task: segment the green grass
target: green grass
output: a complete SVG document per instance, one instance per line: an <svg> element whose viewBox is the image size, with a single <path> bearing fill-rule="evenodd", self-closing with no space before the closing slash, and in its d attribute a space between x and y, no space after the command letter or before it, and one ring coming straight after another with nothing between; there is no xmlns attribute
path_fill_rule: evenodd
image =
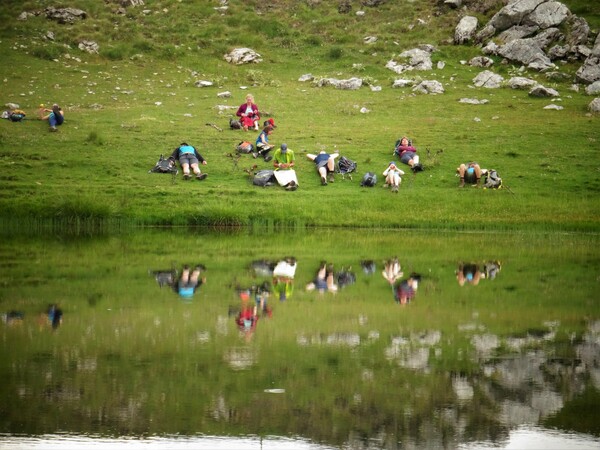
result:
<svg viewBox="0 0 600 450"><path fill-rule="evenodd" d="M458 12L443 9L438 16L434 2L388 3L378 8L367 8L364 17L337 14L337 5L326 1L312 8L303 2L233 2L223 16L207 5L190 5L173 1L147 2L148 15L139 8L128 8L126 16L113 15L110 4L73 3L90 13L90 19L65 27L36 16L25 21L6 20L24 10L39 9L37 2L8 2L0 26L0 55L6 63L0 69L4 102L14 101L31 114L23 124L0 121L0 160L2 164L0 202L3 221L62 220L141 224L336 226L341 227L404 227L462 229L598 231L600 176L598 130L599 117L589 115L586 108L592 97L570 90L571 81L553 82L540 73L524 74L560 91L563 111L543 110L550 100L528 98L526 91L472 89L472 79L481 71L459 63L481 53L477 48L443 44L452 35ZM256 161L243 156L236 167L229 155L240 140L257 136L228 130L228 119L235 110L218 111L217 105L239 106L247 92L253 92L261 110L273 116L279 126L271 138L276 145L285 142L295 151L301 188L292 194L278 188L256 189L245 172ZM384 67L388 59L423 42L437 45L432 60L446 62L444 70L408 74L412 77L441 80L447 92L439 96L414 95L410 88L392 89L391 84L398 76ZM377 188L361 189L358 182L365 171L381 173L390 160L394 141L403 134L411 135L428 170L415 176L406 174L399 195ZM205 168L210 177L203 183L172 181L170 176L147 174L161 153L168 154L183 140L196 146L209 163ZM359 163L353 180L339 180L323 188L306 153L337 150ZM456 167L466 160L477 160L485 167L497 169L510 190L490 191L457 188ZM318 77L349 78L356 75L383 89L375 93L364 85L358 92L316 87L296 80L306 72ZM48 133L46 124L33 119L36 106L57 101L66 109L66 122L59 133ZM230 66L222 57L231 48L247 44L263 55L264 62L247 66ZM573 0L570 4L594 25L600 16L600 7ZM83 54L76 44L86 36L100 43L100 55ZM493 70L508 79L516 69L497 60ZM490 100L486 106L463 105L457 101L464 97ZM214 81L214 88L198 88L193 85L199 79ZM380 38L373 47L361 42L369 34ZM579 65L569 64L560 69L572 77ZM42 38L46 30L55 31L54 42ZM223 90L232 92L230 100L216 97ZM418 18L427 18L428 26L418 26ZM220 133L206 123L225 128Z"/></svg>

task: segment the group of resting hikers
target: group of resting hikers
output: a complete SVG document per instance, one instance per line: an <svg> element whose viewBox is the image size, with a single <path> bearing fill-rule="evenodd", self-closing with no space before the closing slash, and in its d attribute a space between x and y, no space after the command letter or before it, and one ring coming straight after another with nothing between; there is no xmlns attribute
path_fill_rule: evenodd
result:
<svg viewBox="0 0 600 450"><path fill-rule="evenodd" d="M263 185L278 184L290 192L298 189L299 184L295 169L296 161L295 152L284 142L277 149L268 141L276 127L274 119L270 118L260 126L261 115L252 95L248 94L244 102L236 111L237 119L230 119L230 129L247 131L251 130L260 131L254 143L244 140L238 144L236 149L239 154L251 154L254 159L259 158L272 163L272 170L266 171L269 178ZM204 180L207 176L199 167L208 163L193 145L184 142L174 150L169 159L174 164L177 160L181 167L184 179L191 179L193 174L197 180ZM339 152L329 153L321 151L317 153L307 153L306 157L314 163L322 185L334 182L336 170L336 159L340 157ZM417 151L408 137L404 136L396 141L392 155L414 173L424 170ZM479 186L481 179L488 171L481 168L477 162L468 162L461 165L455 170L460 179L459 187L470 185ZM398 193L405 172L394 161L390 161L382 172L384 179L384 187L391 187L391 192ZM372 171L365 174L372 178L361 182L361 186L373 186L376 182L376 176Z"/></svg>

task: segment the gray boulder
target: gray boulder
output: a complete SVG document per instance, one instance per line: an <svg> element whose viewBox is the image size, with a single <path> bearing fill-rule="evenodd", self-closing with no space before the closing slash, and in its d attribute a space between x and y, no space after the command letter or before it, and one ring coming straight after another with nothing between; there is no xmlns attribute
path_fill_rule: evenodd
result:
<svg viewBox="0 0 600 450"><path fill-rule="evenodd" d="M576 74L577 79L581 82L588 84L592 83L600 79L600 34L598 34L593 48L591 52L590 56L588 56L584 63L578 70Z"/></svg>
<svg viewBox="0 0 600 450"><path fill-rule="evenodd" d="M443 94L445 91L442 84L438 81L434 80L423 80L416 86L412 90L415 92L426 94Z"/></svg>
<svg viewBox="0 0 600 450"><path fill-rule="evenodd" d="M584 45L588 42L590 31L589 25L585 19L572 14L567 21L567 23L571 30L566 39L566 44L572 46Z"/></svg>
<svg viewBox="0 0 600 450"><path fill-rule="evenodd" d="M464 16L459 22L455 29L454 39L454 43L459 45L472 40L474 34L478 25L478 19L473 16Z"/></svg>
<svg viewBox="0 0 600 450"><path fill-rule="evenodd" d="M486 70L478 74L473 80L473 82L476 87L481 87L488 88L492 89L501 87L504 80L502 76Z"/></svg>
<svg viewBox="0 0 600 450"><path fill-rule="evenodd" d="M524 77L513 77L508 80L507 84L510 88L515 89L530 89L539 84L535 80Z"/></svg>
<svg viewBox="0 0 600 450"><path fill-rule="evenodd" d="M547 0L515 0L504 7L493 16L487 24L492 27L497 31L503 31L515 25L521 24L524 18L535 10L538 6Z"/></svg>
<svg viewBox="0 0 600 450"><path fill-rule="evenodd" d="M516 39L520 39L532 36L539 31L539 27L535 25L515 25L508 29L501 32L498 36L498 40L502 43L506 43Z"/></svg>
<svg viewBox="0 0 600 450"><path fill-rule="evenodd" d="M261 55L249 48L235 48L229 53L223 56L227 62L238 65L250 63L257 63L262 62Z"/></svg>
<svg viewBox="0 0 600 450"><path fill-rule="evenodd" d="M60 8L48 7L43 11L47 19L55 21L61 24L72 24L79 20L87 19L87 13L82 10L74 8Z"/></svg>
<svg viewBox="0 0 600 450"><path fill-rule="evenodd" d="M487 68L493 65L494 61L490 58L485 56L476 56L478 57L473 57L468 63L470 66L477 67Z"/></svg>
<svg viewBox="0 0 600 450"><path fill-rule="evenodd" d="M498 54L512 61L516 61L531 67L541 70L556 67L546 55L535 39L517 39L498 48Z"/></svg>
<svg viewBox="0 0 600 450"><path fill-rule="evenodd" d="M536 85L529 91L528 95L534 97L559 97L559 93L554 89L550 88L540 85Z"/></svg>
<svg viewBox="0 0 600 450"><path fill-rule="evenodd" d="M523 23L537 26L542 29L544 29L560 25L564 21L571 15L570 10L563 4L556 1L547 1L542 3L523 18Z"/></svg>
<svg viewBox="0 0 600 450"><path fill-rule="evenodd" d="M594 113L599 113L600 111L600 97L598 97L593 100L592 101L588 106L589 111L593 112Z"/></svg>
<svg viewBox="0 0 600 450"><path fill-rule="evenodd" d="M600 94L600 80L598 80L589 85L585 87L585 93L588 95L596 95Z"/></svg>

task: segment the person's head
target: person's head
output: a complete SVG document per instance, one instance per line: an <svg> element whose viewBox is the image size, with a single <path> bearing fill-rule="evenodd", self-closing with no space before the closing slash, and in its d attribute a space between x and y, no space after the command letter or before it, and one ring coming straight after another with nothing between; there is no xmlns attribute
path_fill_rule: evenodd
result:
<svg viewBox="0 0 600 450"><path fill-rule="evenodd" d="M52 110L54 113L58 113L60 110L60 108L58 104L54 104L52 108Z"/></svg>
<svg viewBox="0 0 600 450"><path fill-rule="evenodd" d="M395 169L396 167L394 160L393 162L392 160L389 164L389 168L391 169Z"/></svg>
<svg viewBox="0 0 600 450"><path fill-rule="evenodd" d="M286 143L282 143L280 149L281 149L281 153L287 153L288 148Z"/></svg>
<svg viewBox="0 0 600 450"><path fill-rule="evenodd" d="M401 145L405 146L409 144L409 141L407 137L405 136L404 135L401 139Z"/></svg>
<svg viewBox="0 0 600 450"><path fill-rule="evenodd" d="M273 126L271 127L276 128L276 126L273 118L269 118L266 122L265 120L265 126Z"/></svg>
<svg viewBox="0 0 600 450"><path fill-rule="evenodd" d="M248 103L252 103L254 102L254 98L252 94L248 94L247 96L246 94L246 102Z"/></svg>
<svg viewBox="0 0 600 450"><path fill-rule="evenodd" d="M180 147L187 146L189 145L185 142L182 142L180 145Z"/></svg>

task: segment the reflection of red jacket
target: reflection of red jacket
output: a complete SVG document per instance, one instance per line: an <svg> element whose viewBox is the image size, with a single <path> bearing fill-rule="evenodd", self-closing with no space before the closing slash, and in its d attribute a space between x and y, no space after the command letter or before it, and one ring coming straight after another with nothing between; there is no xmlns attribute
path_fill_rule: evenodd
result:
<svg viewBox="0 0 600 450"><path fill-rule="evenodd" d="M237 325L242 329L249 330L254 330L257 324L258 316L254 314L253 308L244 308L240 313L236 321ZM251 321L251 325L248 329L245 325L245 321Z"/></svg>

